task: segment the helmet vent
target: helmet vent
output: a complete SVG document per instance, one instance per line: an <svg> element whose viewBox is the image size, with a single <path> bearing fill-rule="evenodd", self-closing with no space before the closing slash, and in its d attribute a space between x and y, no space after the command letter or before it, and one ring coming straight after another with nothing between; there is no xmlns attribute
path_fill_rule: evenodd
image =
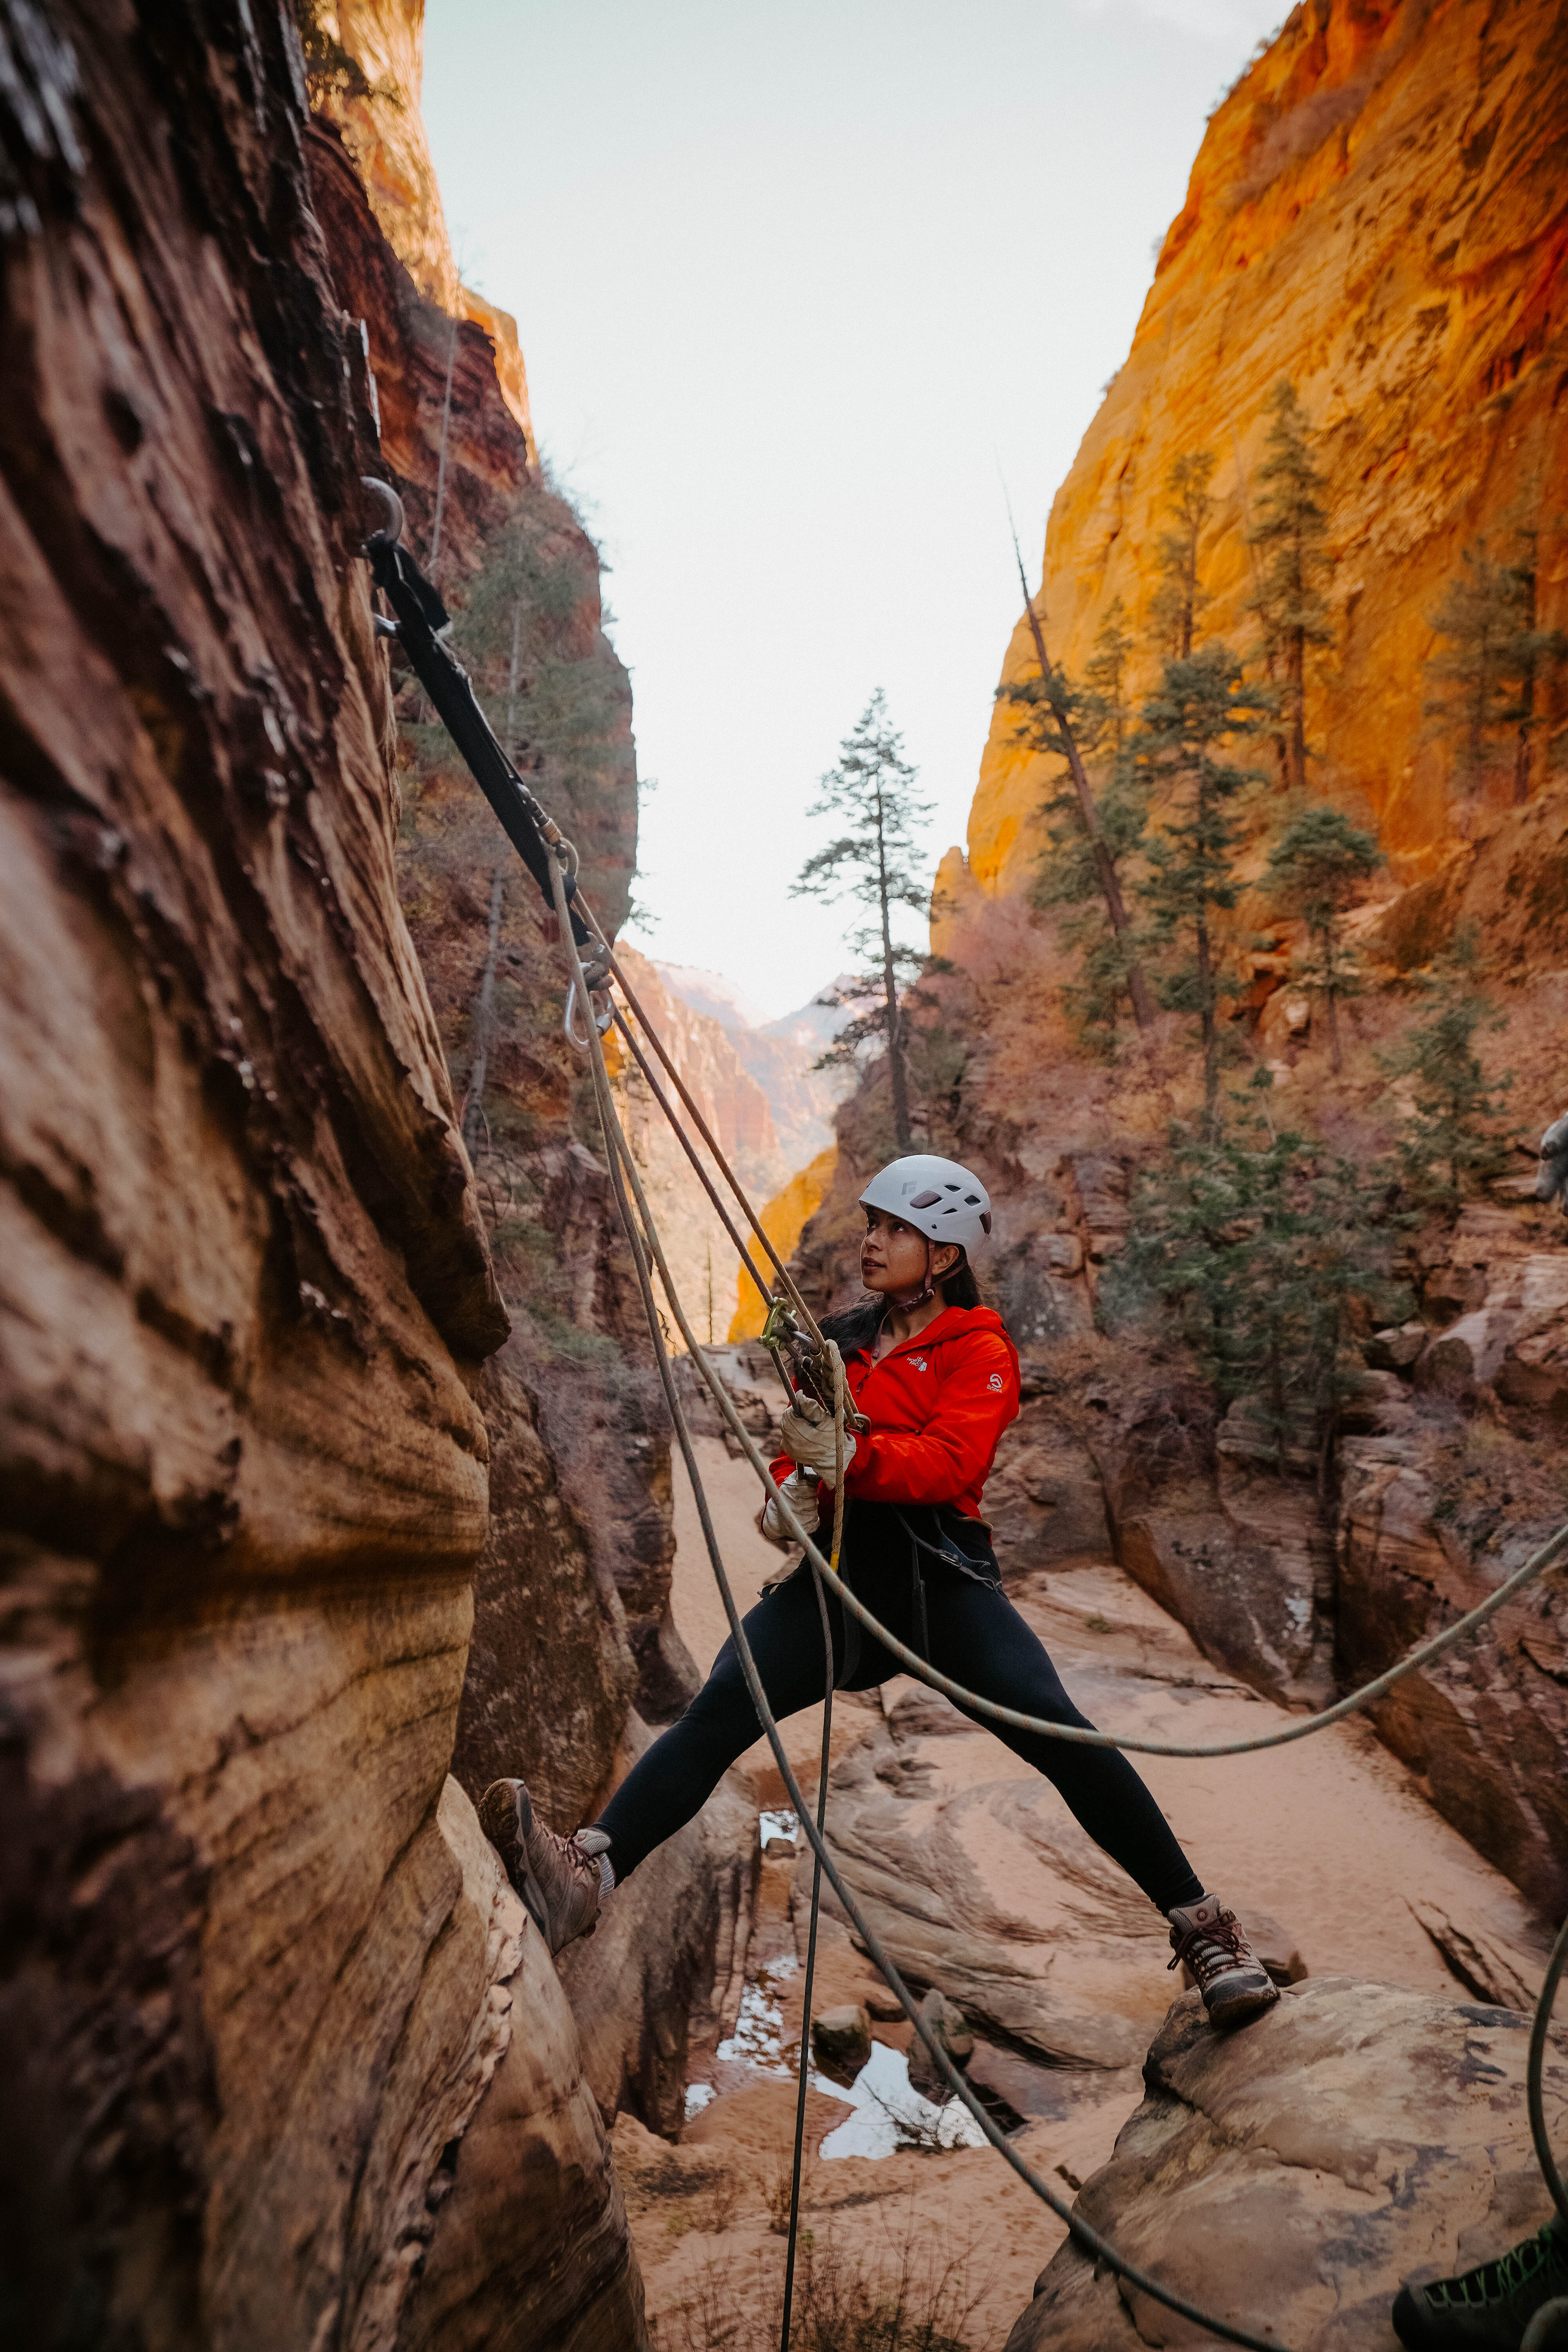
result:
<svg viewBox="0 0 1568 2352"><path fill-rule="evenodd" d="M964 1196L964 1204L970 1206L980 1206L980 1200L978 1195L971 1193Z"/></svg>
<svg viewBox="0 0 1568 2352"><path fill-rule="evenodd" d="M939 1192L928 1190L915 1196L909 1205L915 1209L924 1209L936 1204L942 1199Z"/></svg>

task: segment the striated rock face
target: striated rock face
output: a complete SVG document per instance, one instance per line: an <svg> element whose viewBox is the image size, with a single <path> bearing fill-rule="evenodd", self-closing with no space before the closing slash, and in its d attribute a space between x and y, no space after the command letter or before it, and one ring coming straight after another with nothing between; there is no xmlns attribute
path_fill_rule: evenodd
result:
<svg viewBox="0 0 1568 2352"><path fill-rule="evenodd" d="M29 61L0 106L8 401L0 436L4 552L0 1075L0 1453L5 1594L0 2057L14 2095L0 2176L6 2312L25 2311L29 2340L141 2347L645 2346L640 2294L595 2097L664 2095L638 2042L679 2038L720 1926L714 1857L696 1840L673 1853L664 1895L683 1916L623 2067L600 2060L615 2032L613 1989L598 1998L593 2074L562 1985L448 1775L495 1447L498 1504L479 1617L494 1668L464 1727L512 1759L545 1713L537 1763L552 1803L586 1808L626 1738L638 1623L603 1562L610 1544L668 1564L668 1473L654 1438L639 1476L623 1411L614 1436L626 1476L595 1521L573 1510L569 1449L553 1462L510 1344L487 1234L495 1213L460 1139L441 1033L451 981L435 951L427 982L400 911L388 668L372 633L358 473L384 469L367 355L386 373L385 419L416 529L433 485L435 375L421 307L330 133L307 130L291 30L281 16L221 24L205 47L183 17L109 24L64 7L7 53ZM454 379L447 543L460 578L527 478L522 436L467 341ZM608 917L636 835L631 791L583 841ZM598 1218L602 1313L618 1312L620 1267ZM568 1085L552 1147L570 1164Z"/></svg>
<svg viewBox="0 0 1568 2352"><path fill-rule="evenodd" d="M1078 2210L1128 2256L1192 2299L1230 2320L1313 2352L1390 2345L1389 2307L1405 2274L1452 2273L1500 2252L1550 2217L1552 2208L1531 2151L1523 2088L1530 2020L1510 2010L1447 2004L1386 1985L1327 1976L1287 1988L1277 2009L1241 2033L1220 2038L1207 2027L1195 1994L1179 2000L1147 2056L1144 2102L1119 2135L1112 2160L1085 2184ZM1197 2344L1201 2332L1097 2267L1068 2241L1040 2275L1034 2301L1008 2337L1008 2352L1104 2352L1156 2342ZM1568 2069L1560 2038L1549 2051L1544 2087L1549 2117L1568 2100Z"/></svg>
<svg viewBox="0 0 1568 2352"><path fill-rule="evenodd" d="M1506 519L1540 526L1540 621L1550 628L1568 620L1568 553L1557 516L1568 467L1560 391L1565 348L1561 289L1568 231L1568 43L1560 0L1304 0L1211 117L1182 213L1167 235L1135 339L1052 506L1044 565L1044 606L1052 657L1080 677L1109 605L1121 596L1135 634L1146 625L1168 467L1184 452L1213 452L1215 509L1200 558L1210 604L1202 628L1245 650L1255 642L1247 529L1272 386L1283 375L1297 383L1327 473L1332 642L1312 672L1307 715L1320 788L1376 819L1398 880L1436 874L1478 829L1448 888L1462 890L1476 859L1499 870L1473 885L1504 908L1510 870L1533 890L1533 925L1563 923L1563 824L1465 809L1449 753L1423 729L1423 663L1435 646L1429 623L1466 541L1486 532L1502 548ZM1040 842L1030 824L1048 765L1019 747L1005 704L993 724L969 828L969 872L988 890L1023 886ZM1003 666L1005 678L1035 674L1035 655L1021 618ZM1568 713L1561 684L1535 753L1534 788L1547 781L1546 740ZM1141 692L1155 673L1145 651L1131 680Z"/></svg>
<svg viewBox="0 0 1568 2352"><path fill-rule="evenodd" d="M503 398L523 435L529 457L537 462L524 362L515 320L460 281L420 110L423 68L424 0L341 0L336 8L322 7L321 21L360 67L369 94L323 92L322 112L341 126L378 224L420 293L449 320L472 322L493 347L493 371Z"/></svg>
<svg viewBox="0 0 1568 2352"><path fill-rule="evenodd" d="M61 7L5 113L5 683L0 1400L6 1574L5 1936L0 2025L15 2103L5 2150L8 2273L43 2342L69 2328L106 2346L390 2343L416 2260L427 2188L501 2059L510 2028L489 1917L441 1798L485 1518L487 1437L464 1372L506 1333L426 988L395 903L384 675L360 565L353 352L308 199L298 93L279 18L202 44L173 16L121 27Z"/></svg>

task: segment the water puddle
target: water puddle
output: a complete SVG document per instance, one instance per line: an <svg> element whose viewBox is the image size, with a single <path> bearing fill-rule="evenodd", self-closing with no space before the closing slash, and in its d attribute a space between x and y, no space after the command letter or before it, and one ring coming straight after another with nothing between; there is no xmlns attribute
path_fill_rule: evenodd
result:
<svg viewBox="0 0 1568 2352"><path fill-rule="evenodd" d="M818 2150L823 2158L884 2158L909 2147L942 2150L987 2145L983 2132L963 2104L954 2096L940 2106L919 2092L910 2082L906 2054L874 2040L869 2058L847 2091L813 2074L813 2084L850 2103L855 2112L824 2138Z"/></svg>

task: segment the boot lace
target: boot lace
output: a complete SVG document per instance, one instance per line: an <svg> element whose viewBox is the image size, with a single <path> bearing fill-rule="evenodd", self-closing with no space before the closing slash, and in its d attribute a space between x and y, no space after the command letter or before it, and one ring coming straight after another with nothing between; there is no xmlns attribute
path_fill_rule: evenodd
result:
<svg viewBox="0 0 1568 2352"><path fill-rule="evenodd" d="M1173 1971L1185 1963L1196 1979L1199 1990L1205 1991L1219 1976L1234 1969L1258 1965L1235 1913L1222 1909L1215 1920L1188 1927L1175 1944L1167 1971Z"/></svg>
<svg viewBox="0 0 1568 2352"><path fill-rule="evenodd" d="M1560 2225L1549 2221L1537 2233L1498 2257L1457 2276L1436 2282L1426 2290L1428 2302L1435 2309L1476 2310L1506 2304L1514 2294L1549 2272L1568 2273L1568 2252Z"/></svg>
<svg viewBox="0 0 1568 2352"><path fill-rule="evenodd" d="M598 1877L597 1864L581 1847L576 1832L565 1837L539 1824L552 1848L572 1873L590 1873L596 1884Z"/></svg>

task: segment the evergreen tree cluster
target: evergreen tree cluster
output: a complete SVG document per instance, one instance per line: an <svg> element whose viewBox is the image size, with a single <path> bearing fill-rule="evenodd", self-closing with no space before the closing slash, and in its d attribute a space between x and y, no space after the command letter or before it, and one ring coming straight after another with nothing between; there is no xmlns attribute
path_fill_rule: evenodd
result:
<svg viewBox="0 0 1568 2352"><path fill-rule="evenodd" d="M1136 1192L1128 1245L1108 1272L1102 1307L1112 1326L1153 1316L1185 1339L1223 1401L1247 1400L1250 1423L1280 1464L1306 1456L1321 1472L1341 1407L1363 1378L1354 1331L1408 1309L1390 1271L1406 1214L1394 1208L1387 1170L1368 1171L1300 1129L1274 1128L1268 1107L1268 1074L1261 1071L1251 1087L1226 1099L1226 1114L1208 1133L1180 1132Z"/></svg>
<svg viewBox="0 0 1568 2352"><path fill-rule="evenodd" d="M1262 460L1241 497L1257 635L1243 651L1205 635L1215 453L1184 452L1168 469L1142 630L1119 597L1107 613L1081 679L1051 667L1035 604L1028 613L1038 667L1001 688L1023 740L1058 763L1041 811L1044 842L1033 895L1077 960L1067 1003L1087 1044L1110 1054L1132 1012L1131 978L1144 970L1158 1003L1189 1016L1203 1079L1201 1109L1141 1181L1127 1248L1110 1270L1102 1298L1111 1319L1153 1316L1185 1337L1224 1400L1240 1399L1280 1460L1305 1448L1321 1463L1346 1392L1362 1376L1353 1333L1401 1309L1392 1274L1404 1230L1426 1213L1450 1216L1508 1162L1507 1081L1489 1080L1477 1045L1495 1017L1467 940L1412 983L1414 1020L1384 1065L1404 1117L1395 1148L1373 1165L1344 1159L1300 1123L1276 1125L1270 1069L1237 1090L1226 1077L1247 1055L1226 978L1240 903L1249 888L1304 936L1291 976L1321 1010L1332 1071L1343 1067L1343 1009L1363 989L1351 919L1384 860L1375 833L1311 792L1315 750L1306 723L1312 674L1331 648L1327 484L1296 387L1284 381L1271 393ZM1520 529L1509 562L1471 547L1433 625L1429 714L1448 735L1464 774L1511 759L1516 798L1526 796L1544 685L1568 647L1537 623L1533 537ZM1129 923L1115 920L1100 879L1107 851ZM1152 656L1156 682L1135 701L1129 680Z"/></svg>

